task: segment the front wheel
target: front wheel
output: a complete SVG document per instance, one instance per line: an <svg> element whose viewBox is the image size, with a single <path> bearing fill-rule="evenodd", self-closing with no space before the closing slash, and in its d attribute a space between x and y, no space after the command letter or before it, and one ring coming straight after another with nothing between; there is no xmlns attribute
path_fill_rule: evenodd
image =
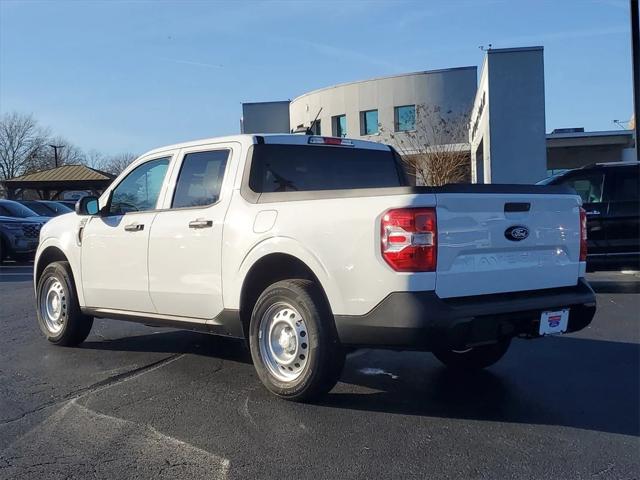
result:
<svg viewBox="0 0 640 480"><path fill-rule="evenodd" d="M249 330L251 355L257 372L263 384L273 393L283 398L298 401L310 401L331 390L338 380L344 364L345 356L337 337L331 313L322 294L312 281L295 279L277 282L267 288L261 295L256 303L253 311Z"/></svg>
<svg viewBox="0 0 640 480"><path fill-rule="evenodd" d="M40 329L48 340L52 343L65 346L74 346L83 342L89 334L92 327L93 318L82 314L79 305L69 262L61 261L49 264L44 270L37 284L37 316Z"/></svg>
<svg viewBox="0 0 640 480"><path fill-rule="evenodd" d="M477 370L491 366L500 360L506 353L512 340L508 338L493 344L477 346L462 350L436 349L432 352L437 359L450 368L458 370Z"/></svg>

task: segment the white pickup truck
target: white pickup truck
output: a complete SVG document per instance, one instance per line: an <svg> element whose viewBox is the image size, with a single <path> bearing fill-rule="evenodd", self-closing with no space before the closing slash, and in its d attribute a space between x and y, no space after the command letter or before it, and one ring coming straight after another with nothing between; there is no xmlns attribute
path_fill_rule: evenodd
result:
<svg viewBox="0 0 640 480"><path fill-rule="evenodd" d="M391 147L378 143L327 137L296 135L242 135L180 144L153 150L133 162L99 198L86 197L77 203L75 212L52 219L42 229L35 264L37 315L42 333L54 344L75 345L85 341L96 317L191 329L248 340L255 367L264 385L275 394L288 399L311 400L333 388L341 373L346 348L366 347L430 350L445 364L454 368L483 368L501 359L514 337L538 337L580 330L591 322L596 307L594 293L585 280L586 232L580 197L567 187L516 185L451 185L437 188L409 186L398 155Z"/></svg>

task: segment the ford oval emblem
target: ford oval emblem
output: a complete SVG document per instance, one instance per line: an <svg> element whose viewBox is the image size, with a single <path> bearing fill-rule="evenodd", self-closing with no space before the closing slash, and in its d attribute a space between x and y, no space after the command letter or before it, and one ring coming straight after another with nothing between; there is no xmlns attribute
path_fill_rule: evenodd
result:
<svg viewBox="0 0 640 480"><path fill-rule="evenodd" d="M511 241L520 241L526 239L529 235L529 231L527 227L521 226L510 226L505 232L505 238Z"/></svg>

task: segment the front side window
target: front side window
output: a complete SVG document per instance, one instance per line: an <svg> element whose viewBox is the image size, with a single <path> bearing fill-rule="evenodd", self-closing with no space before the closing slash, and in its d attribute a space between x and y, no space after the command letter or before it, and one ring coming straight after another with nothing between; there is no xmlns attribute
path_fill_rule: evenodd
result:
<svg viewBox="0 0 640 480"><path fill-rule="evenodd" d="M230 151L225 149L205 152L189 153L185 155L179 175L171 208L193 207L210 205L218 201L225 170Z"/></svg>
<svg viewBox="0 0 640 480"><path fill-rule="evenodd" d="M340 115L332 117L332 135L335 137L346 137L347 134L346 115Z"/></svg>
<svg viewBox="0 0 640 480"><path fill-rule="evenodd" d="M408 105L404 106L399 106L394 108L394 115L395 131L398 132L410 131L415 130L416 112L415 105Z"/></svg>
<svg viewBox="0 0 640 480"><path fill-rule="evenodd" d="M170 161L169 157L149 161L137 167L126 176L113 191L109 212L116 215L124 214L130 212L142 211L155 209L163 181Z"/></svg>
<svg viewBox="0 0 640 480"><path fill-rule="evenodd" d="M574 176L562 182L564 184L573 188L582 199L583 203L598 203L602 202L603 182L603 175L600 173L593 173L593 174Z"/></svg>
<svg viewBox="0 0 640 480"><path fill-rule="evenodd" d="M378 110L369 110L361 112L361 135L374 135L378 133Z"/></svg>

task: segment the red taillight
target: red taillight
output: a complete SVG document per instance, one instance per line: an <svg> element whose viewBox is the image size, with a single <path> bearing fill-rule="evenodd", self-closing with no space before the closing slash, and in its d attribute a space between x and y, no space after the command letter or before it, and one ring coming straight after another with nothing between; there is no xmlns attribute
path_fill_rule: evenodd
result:
<svg viewBox="0 0 640 480"><path fill-rule="evenodd" d="M582 261L586 261L587 257L587 222L586 211L582 208L580 208L580 254L579 259L582 263Z"/></svg>
<svg viewBox="0 0 640 480"><path fill-rule="evenodd" d="M436 270L437 252L437 225L435 208L409 208L391 210L383 215L381 225L381 249L383 258L395 271L406 272L431 272Z"/></svg>
<svg viewBox="0 0 640 480"><path fill-rule="evenodd" d="M335 137L330 137L310 136L308 142L310 144L323 145L344 146L348 146L353 147L354 145L353 141L347 139Z"/></svg>

